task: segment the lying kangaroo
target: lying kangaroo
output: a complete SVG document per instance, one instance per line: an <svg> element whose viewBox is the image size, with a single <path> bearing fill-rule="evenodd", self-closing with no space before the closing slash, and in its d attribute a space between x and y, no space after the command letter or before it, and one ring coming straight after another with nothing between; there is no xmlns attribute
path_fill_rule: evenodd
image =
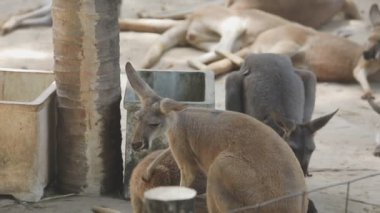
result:
<svg viewBox="0 0 380 213"><path fill-rule="evenodd" d="M226 80L226 109L245 113L252 116L266 124L276 131L279 135L283 137L292 149L296 156L303 170L304 175L308 175L308 167L311 156L315 148L313 137L316 131L323 127L332 117L335 113L311 120L315 102L316 79L314 74L309 71L294 69L290 60L288 57L274 54L252 54L247 57L240 71L231 73Z"/></svg>
<svg viewBox="0 0 380 213"><path fill-rule="evenodd" d="M18 28L36 26L51 26L52 24L52 18L51 13L52 1L54 0L46 0L45 4L39 7L34 10L25 12L23 13L12 16L0 26L0 34L2 35L7 34L13 31ZM120 11L121 0L117 0L117 3Z"/></svg>
<svg viewBox="0 0 380 213"><path fill-rule="evenodd" d="M379 114L380 114L380 105L376 104L373 100L374 99L369 99L368 101L373 110ZM380 141L376 141L377 145L375 149L374 154L375 156L380 157Z"/></svg>
<svg viewBox="0 0 380 213"><path fill-rule="evenodd" d="M134 213L143 213L144 211L143 205L144 195L145 191L155 187L162 186L179 185L180 181L180 172L173 157L170 153L163 158L152 170L152 173L148 180L145 179L144 175L149 166L159 155L166 151L158 150L153 152L148 155L142 160L139 163L134 169L130 181L130 186L131 202ZM206 192L206 179L202 172L198 172L194 182L191 186L193 188L197 191L197 194L202 194ZM205 202L200 198L196 198L196 212L207 212L206 210L207 208Z"/></svg>
<svg viewBox="0 0 380 213"><path fill-rule="evenodd" d="M250 45L260 33L272 28L289 23L289 21L277 16L258 10L253 9L247 10L234 10L226 8L222 6L214 5L209 6L198 9L185 20L180 22L169 29L150 47L144 58L141 66L144 68L150 68L157 62L165 51L177 45L184 44L188 44L202 50L209 51L195 60L190 60L190 65L197 67L202 63L208 63L221 57L214 53L214 50L219 49L229 51L237 50L243 47Z"/></svg>
<svg viewBox="0 0 380 213"><path fill-rule="evenodd" d="M370 19L373 26L373 31L369 38L369 44L367 49L349 40L333 35L316 31L312 29L298 24L292 23L273 28L259 35L251 47L249 47L236 53L235 56L245 57L248 53L274 53L283 54L291 57L295 67L311 70L315 73L319 81L350 82L355 80L359 82L364 91L362 98L367 99L373 97L369 84L367 80L367 76L375 73L380 70L380 12L377 5L372 5L370 12ZM213 70L218 73L223 73L234 68L233 59L215 62L204 69Z"/></svg>
<svg viewBox="0 0 380 213"><path fill-rule="evenodd" d="M316 28L327 22L335 15L339 12L343 12L346 18L355 19L360 19L360 14L358 8L352 0L284 0L280 1L276 0L226 0L224 1L213 1L208 4L221 4L224 2L225 6L231 9L238 10L256 9L280 16L291 21L297 22L304 25ZM185 19L185 17L200 7L199 6L175 12L166 12L162 14L154 14L140 13L138 14L140 18L154 18Z"/></svg>
<svg viewBox="0 0 380 213"><path fill-rule="evenodd" d="M313 27L318 27L330 20L335 14L341 11L344 13L347 18L360 19L360 14L356 6L352 0L284 0L280 2L277 0L225 0L225 5L231 9L242 10L250 9L254 8L257 9L281 16L289 20ZM0 29L1 34L5 34L10 32L17 28L22 27L41 25L46 26L50 26L52 22L50 11L51 10L52 0L47 0L46 4L32 11L10 17L3 25ZM161 18L184 18L194 10L187 11L169 15L157 15ZM141 15L144 13L140 13L140 17L153 17L150 15ZM224 1L219 0L211 3L219 4ZM123 21L121 21L121 26L124 26ZM155 29L158 27L153 27L149 29ZM157 33L162 31L153 31ZM119 6L121 1L119 0ZM157 22L155 23L161 25Z"/></svg>
<svg viewBox="0 0 380 213"><path fill-rule="evenodd" d="M197 171L200 167L207 177L207 206L210 213L217 212L223 212L244 206L253 205L273 198L307 190L302 171L296 158L289 147L276 132L252 117L237 112L221 111L199 108L188 107L176 101L158 96L138 75L130 63L126 63L126 70L129 81L132 87L137 93L142 104L142 108L137 114L137 126L134 132L132 143L141 148L145 147L149 141L166 133L169 143L169 147L180 170L180 186L190 186L193 182ZM299 196L294 198L267 206L262 206L259 212L266 213L272 212L292 213L307 212L307 197Z"/></svg>

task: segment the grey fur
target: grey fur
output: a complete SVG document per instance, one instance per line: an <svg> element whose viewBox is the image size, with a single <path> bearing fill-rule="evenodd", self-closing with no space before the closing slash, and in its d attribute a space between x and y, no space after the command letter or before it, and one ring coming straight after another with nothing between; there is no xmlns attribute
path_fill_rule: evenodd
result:
<svg viewBox="0 0 380 213"><path fill-rule="evenodd" d="M244 64L239 71L233 73L228 76L226 83L226 109L241 112L252 116L263 122L272 128L288 142L300 163L305 175L308 174L308 166L311 155L315 148L315 144L313 138L314 133L328 122L336 112L311 121L312 114L314 109L316 86L316 77L312 72L294 69L290 60L288 57L274 54L252 54L247 57Z"/></svg>

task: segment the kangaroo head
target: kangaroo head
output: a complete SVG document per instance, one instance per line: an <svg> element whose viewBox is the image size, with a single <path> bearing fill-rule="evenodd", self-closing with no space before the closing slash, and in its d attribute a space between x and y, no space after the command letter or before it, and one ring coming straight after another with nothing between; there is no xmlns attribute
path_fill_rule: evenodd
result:
<svg viewBox="0 0 380 213"><path fill-rule="evenodd" d="M293 151L297 158L300 164L305 176L309 176L308 169L309 164L311 156L315 148L314 136L317 131L327 124L330 119L334 116L337 110L332 113L315 119L309 122L302 124L297 124L292 120L278 116L272 116L272 118L276 124L279 129L275 129L278 133L282 133L282 136L289 145Z"/></svg>
<svg viewBox="0 0 380 213"><path fill-rule="evenodd" d="M132 148L135 150L147 149L150 145L153 140L164 135L168 125L167 123L167 119L170 112L177 111L184 109L185 107L184 105L173 100L167 98L163 98L157 95L144 81L137 73L130 63L127 63L125 69L131 86L135 91L139 98L141 102L141 109L135 113L136 125L133 136L132 143Z"/></svg>
<svg viewBox="0 0 380 213"><path fill-rule="evenodd" d="M380 60L380 12L379 8L377 4L375 4L371 6L369 14L370 19L372 26L372 31L368 39L369 43L368 47L363 53L363 55L364 59L369 60Z"/></svg>

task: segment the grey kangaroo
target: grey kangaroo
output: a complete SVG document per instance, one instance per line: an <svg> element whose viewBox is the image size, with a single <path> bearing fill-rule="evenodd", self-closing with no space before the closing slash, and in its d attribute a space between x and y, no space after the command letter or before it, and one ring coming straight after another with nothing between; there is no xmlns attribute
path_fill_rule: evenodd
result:
<svg viewBox="0 0 380 213"><path fill-rule="evenodd" d="M305 175L309 175L308 171L308 167L312 153L316 147L313 139L314 133L325 125L333 116L336 112L327 115L313 120L311 120L315 102L316 78L312 72L293 68L291 60L286 56L271 54L252 54L247 57L240 70L229 75L226 81L226 109L239 112L245 113L252 116L268 125L284 138L295 154L300 164Z"/></svg>
<svg viewBox="0 0 380 213"><path fill-rule="evenodd" d="M145 148L152 139L165 134L168 139L170 150L180 170L180 186L190 186L193 182L199 167L207 177L207 205L209 213L224 212L238 208L257 204L278 197L294 193L303 192L306 188L305 180L300 166L290 148L276 132L251 116L235 112L188 107L171 99L160 97L141 79L130 63L126 63L126 70L129 82L138 95L142 105L141 109L137 114L137 123L132 142L136 149ZM275 212L288 213L299 213L307 211L308 203L307 198L301 195L283 202L277 202L272 205L260 207L260 213L271 213ZM252 212L253 209L240 212Z"/></svg>

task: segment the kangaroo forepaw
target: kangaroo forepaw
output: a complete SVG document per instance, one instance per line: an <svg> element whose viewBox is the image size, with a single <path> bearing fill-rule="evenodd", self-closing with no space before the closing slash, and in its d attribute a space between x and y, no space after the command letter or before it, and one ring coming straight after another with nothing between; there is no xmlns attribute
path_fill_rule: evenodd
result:
<svg viewBox="0 0 380 213"><path fill-rule="evenodd" d="M372 93L373 92L368 92L364 93L361 97L364 101L365 100L375 99L375 98Z"/></svg>
<svg viewBox="0 0 380 213"><path fill-rule="evenodd" d="M143 181L148 182L150 181L153 174L153 172L146 171L142 176L143 177L141 177Z"/></svg>

